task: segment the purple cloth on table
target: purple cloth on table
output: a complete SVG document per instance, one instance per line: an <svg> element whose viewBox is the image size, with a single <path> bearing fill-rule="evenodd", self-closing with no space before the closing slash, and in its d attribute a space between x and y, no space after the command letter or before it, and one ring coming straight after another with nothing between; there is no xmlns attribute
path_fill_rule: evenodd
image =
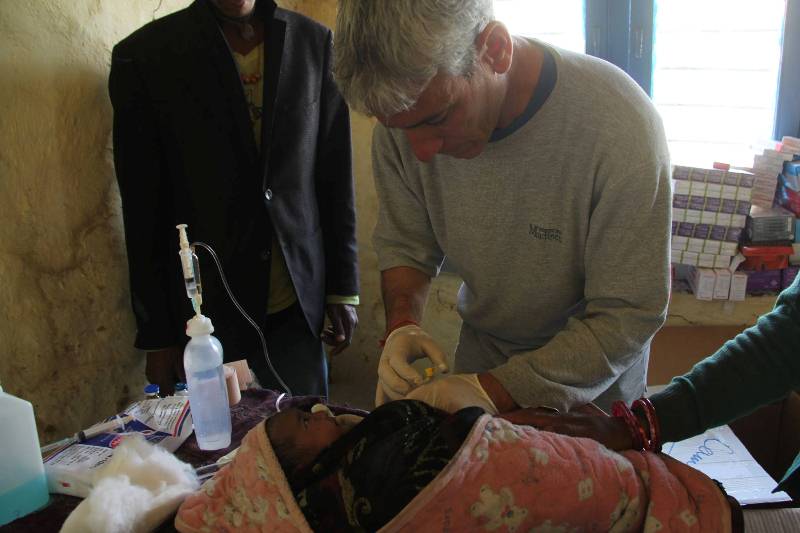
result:
<svg viewBox="0 0 800 533"><path fill-rule="evenodd" d="M199 449L193 433L175 453L179 459L198 467L210 464L240 445L247 432L264 418L276 413L275 404L281 393L263 389L249 389L242 392L241 402L231 408L232 433L231 446L225 449L214 451L204 451ZM81 502L80 498L58 494L51 494L49 504L44 508L0 528L0 532L32 532L58 531L72 510ZM280 410L290 407L308 407L321 401L320 397L313 396L285 397L280 400ZM330 406L332 411L337 414L346 413L365 415L365 411L344 406ZM155 531L162 532L174 532L173 516Z"/></svg>

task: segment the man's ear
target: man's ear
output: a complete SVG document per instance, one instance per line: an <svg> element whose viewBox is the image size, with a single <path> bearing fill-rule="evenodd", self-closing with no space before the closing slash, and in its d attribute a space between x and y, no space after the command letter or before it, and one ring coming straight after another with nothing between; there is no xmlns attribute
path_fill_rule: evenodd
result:
<svg viewBox="0 0 800 533"><path fill-rule="evenodd" d="M503 74L507 72L510 67L513 53L513 42L510 34L504 24L498 21L491 21L479 35L476 41L478 48L479 59L490 65L493 71L498 74Z"/></svg>

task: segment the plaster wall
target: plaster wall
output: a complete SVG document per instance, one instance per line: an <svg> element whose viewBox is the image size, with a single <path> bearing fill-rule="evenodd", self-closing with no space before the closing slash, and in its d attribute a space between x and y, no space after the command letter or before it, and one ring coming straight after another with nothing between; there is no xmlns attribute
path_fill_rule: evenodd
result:
<svg viewBox="0 0 800 533"><path fill-rule="evenodd" d="M145 382L143 354L132 347L135 330L130 304L120 202L112 165L110 135L112 115L106 87L112 46L144 23L190 4L190 0L69 0L33 0L26 2L0 1L0 226L0 383L6 391L33 402L41 440L46 441L69 434L117 411L138 394ZM369 240L378 213L370 166L370 141L374 121L353 114L353 130L362 288L359 326L352 346L332 362L332 400L370 408L374 393L378 346L384 323L375 253ZM451 353L459 324L453 309L457 280L445 276L435 282L426 314L426 326ZM281 0L280 6L302 12L333 28L335 20L336 0Z"/></svg>

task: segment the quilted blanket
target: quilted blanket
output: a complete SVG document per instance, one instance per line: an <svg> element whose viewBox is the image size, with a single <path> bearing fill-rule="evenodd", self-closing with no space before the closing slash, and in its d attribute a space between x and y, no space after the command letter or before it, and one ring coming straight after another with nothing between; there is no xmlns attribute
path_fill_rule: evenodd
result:
<svg viewBox="0 0 800 533"><path fill-rule="evenodd" d="M715 482L699 472L664 455L631 451L616 454L593 440L568 437L514 424L485 414L478 419L455 457L404 509L380 530L420 533L427 531L508 531L553 532L592 531L683 531L710 532L731 530L731 508ZM176 518L175 526L182 532L227 531L311 531L280 467L261 423L248 433L235 460L184 502ZM350 524L353 531L361 530L357 524Z"/></svg>

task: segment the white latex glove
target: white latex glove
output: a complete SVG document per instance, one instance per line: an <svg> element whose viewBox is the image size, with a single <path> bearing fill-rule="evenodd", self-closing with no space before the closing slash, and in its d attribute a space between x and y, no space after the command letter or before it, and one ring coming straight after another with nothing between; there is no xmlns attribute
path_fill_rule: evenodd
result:
<svg viewBox="0 0 800 533"><path fill-rule="evenodd" d="M422 385L410 392L405 398L422 401L434 407L453 413L465 407L476 406L483 408L489 414L495 415L499 412L491 399L480 384L477 374L455 374Z"/></svg>
<svg viewBox="0 0 800 533"><path fill-rule="evenodd" d="M424 378L409 364L418 359L426 357L436 366L441 373L449 370L442 350L429 334L416 325L406 325L391 332L385 342L378 366L378 383L375 402L377 407L389 400L395 400L403 398L408 392L422 383Z"/></svg>

